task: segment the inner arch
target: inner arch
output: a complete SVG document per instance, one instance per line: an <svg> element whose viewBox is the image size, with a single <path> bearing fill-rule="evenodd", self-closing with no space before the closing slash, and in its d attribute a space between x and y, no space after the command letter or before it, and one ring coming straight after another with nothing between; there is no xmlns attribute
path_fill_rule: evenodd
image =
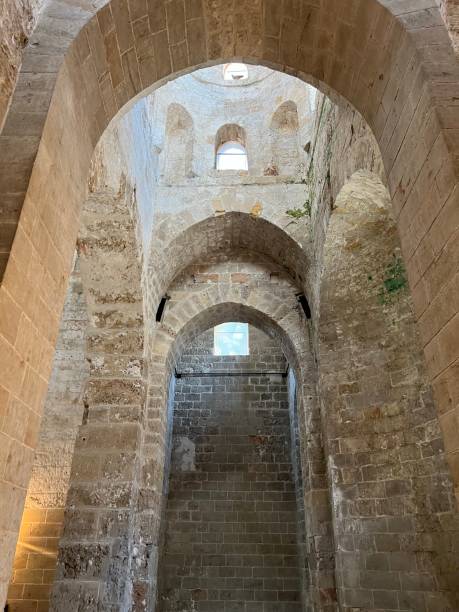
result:
<svg viewBox="0 0 459 612"><path fill-rule="evenodd" d="M240 606L247 600L261 607L275 597L291 610L302 610L302 600L310 599L304 571L306 540L301 518L304 509L296 377L288 368L296 358L294 346L288 335L274 319L260 310L236 302L222 302L203 311L184 324L172 347L175 376L170 391L167 429L171 459L166 461L165 488L168 497L164 513L164 533L160 548L157 611L168 612L178 606L225 606L225 599L237 597ZM248 356L219 357L212 354L213 327L229 320L249 323L250 351ZM219 569L219 581L211 577L216 564Z"/></svg>
<svg viewBox="0 0 459 612"><path fill-rule="evenodd" d="M248 213L232 211L221 215L207 218L187 228L161 250L155 247L152 251L149 274L159 280L160 293L166 291L172 280L193 262L204 262L212 257L242 250L265 255L289 274L298 287L304 289L307 285L309 262L305 249L283 230L272 222Z"/></svg>

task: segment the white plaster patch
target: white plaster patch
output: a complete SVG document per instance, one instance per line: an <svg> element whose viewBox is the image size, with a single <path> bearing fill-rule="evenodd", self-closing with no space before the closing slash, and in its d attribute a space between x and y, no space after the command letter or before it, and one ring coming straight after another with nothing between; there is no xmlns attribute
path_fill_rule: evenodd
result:
<svg viewBox="0 0 459 612"><path fill-rule="evenodd" d="M195 458L195 443L187 437L182 436L177 438L174 443L173 454L173 463L179 467L180 471L185 472L192 471L196 471Z"/></svg>

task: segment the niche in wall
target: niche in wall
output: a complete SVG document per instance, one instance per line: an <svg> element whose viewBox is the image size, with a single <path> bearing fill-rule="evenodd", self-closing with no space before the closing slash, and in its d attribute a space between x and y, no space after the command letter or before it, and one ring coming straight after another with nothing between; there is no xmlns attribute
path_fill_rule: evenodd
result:
<svg viewBox="0 0 459 612"><path fill-rule="evenodd" d="M192 117L182 105L173 102L168 108L166 121L164 173L166 180L173 181L193 176L192 170L194 130Z"/></svg>
<svg viewBox="0 0 459 612"><path fill-rule="evenodd" d="M299 169L299 156L298 133L299 126L297 106L293 101L286 101L277 108L272 118L270 127L271 137L271 142L272 168L276 174L283 175L296 175Z"/></svg>

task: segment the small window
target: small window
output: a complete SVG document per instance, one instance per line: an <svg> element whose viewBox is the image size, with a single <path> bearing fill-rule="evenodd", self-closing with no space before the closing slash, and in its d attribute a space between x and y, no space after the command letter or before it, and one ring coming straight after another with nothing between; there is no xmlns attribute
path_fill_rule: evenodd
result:
<svg viewBox="0 0 459 612"><path fill-rule="evenodd" d="M218 356L249 355L248 332L248 323L229 322L219 325L214 328L214 354Z"/></svg>
<svg viewBox="0 0 459 612"><path fill-rule="evenodd" d="M230 63L225 66L223 72L224 80L228 81L232 81L243 80L248 78L248 70L245 64L239 63Z"/></svg>
<svg viewBox="0 0 459 612"><path fill-rule="evenodd" d="M230 141L221 145L217 150L216 169L219 170L235 170L248 171L248 165L247 152L244 146L238 142Z"/></svg>

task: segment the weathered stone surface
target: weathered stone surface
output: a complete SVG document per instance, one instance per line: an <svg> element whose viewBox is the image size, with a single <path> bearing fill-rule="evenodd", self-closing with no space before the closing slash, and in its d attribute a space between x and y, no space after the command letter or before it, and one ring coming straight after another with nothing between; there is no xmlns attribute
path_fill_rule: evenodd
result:
<svg viewBox="0 0 459 612"><path fill-rule="evenodd" d="M446 535L440 525L440 515L456 516L453 483L445 458L444 447L413 314L406 275L401 258L386 190L380 181L371 173L357 172L340 191L331 214L324 249L319 336L319 394L322 405L333 505L337 572L342 573L344 590L339 599L347 605L386 609L393 602L404 600L406 590L418 593L414 609L423 608L425 599L441 591L445 609L453 610L459 605L457 588L448 586L448 566L455 572L451 546L443 539ZM440 541L442 563L431 544Z"/></svg>

